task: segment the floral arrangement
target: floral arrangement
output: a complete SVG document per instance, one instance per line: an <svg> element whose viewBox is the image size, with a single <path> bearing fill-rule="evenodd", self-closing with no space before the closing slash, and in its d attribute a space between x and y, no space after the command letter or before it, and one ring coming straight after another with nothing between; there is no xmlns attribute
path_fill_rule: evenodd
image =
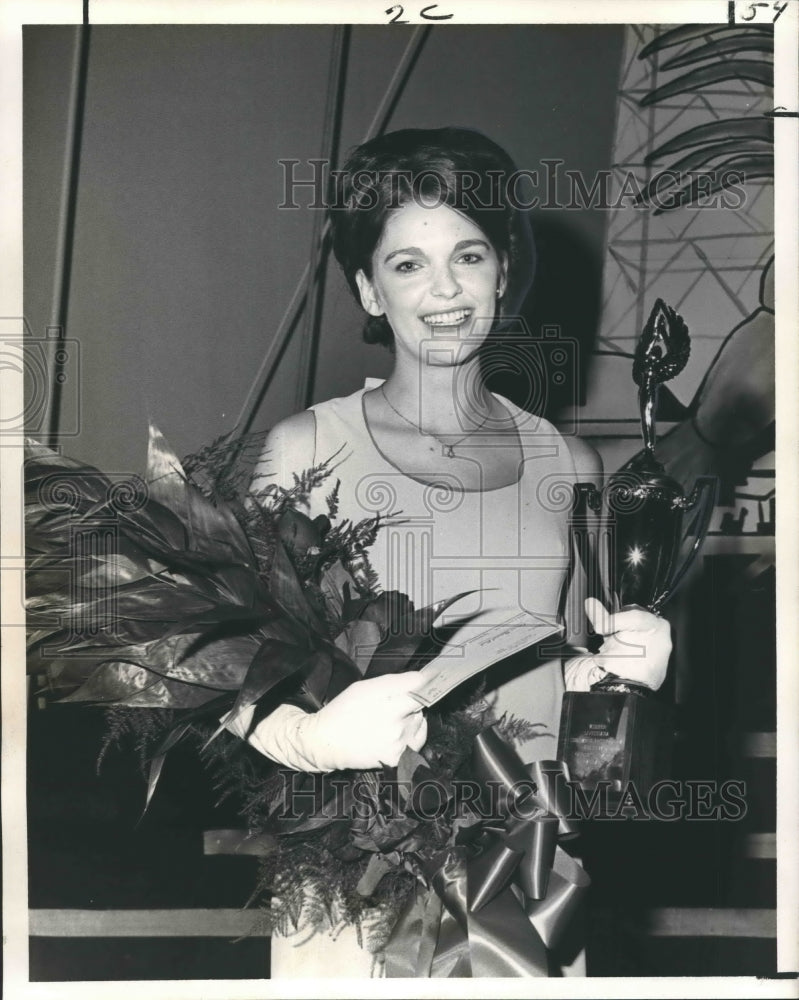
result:
<svg viewBox="0 0 799 1000"><path fill-rule="evenodd" d="M433 630L436 617L463 595L417 610L405 594L380 592L367 552L382 524L375 518L356 523L338 519L337 484L326 495L327 514L311 519L306 512L310 493L332 480L337 457L295 476L292 488L248 483L247 454L255 440L223 438L181 463L155 428L150 429L146 480L119 482L30 441L26 465L26 521L29 670L45 673L48 692L62 701L105 705L110 722L105 748L131 736L148 758L145 810L155 791L167 753L181 741L194 741L214 775L221 795L235 795L249 832L272 834L273 848L263 859L252 901L267 903L278 930L370 920L367 947L394 955L394 974L477 975L482 967L468 940L486 934L479 912L500 906L501 923L520 925L531 976L545 974L550 917L536 927L509 888L510 878L526 870L525 896L551 908L553 890L563 892L567 912L583 882L567 862L551 880L557 831L571 833L539 776L535 784L504 740L535 738L536 726L511 718L494 719L475 687L458 690L428 712L428 741L420 754L407 748L396 768L311 775L281 769L226 730L227 723L254 708L250 729L282 702L315 712L356 680L419 667L438 652ZM457 793L459 785L483 788L492 775L505 790L502 813L481 808L479 794L464 803ZM439 953L436 943L448 921L457 924L458 947ZM468 905L449 899L442 880L448 871ZM421 906L426 914L424 936L407 928ZM486 877L475 870L495 856L506 859ZM487 975L516 974L491 959ZM409 939L414 938L412 971L406 968Z"/></svg>

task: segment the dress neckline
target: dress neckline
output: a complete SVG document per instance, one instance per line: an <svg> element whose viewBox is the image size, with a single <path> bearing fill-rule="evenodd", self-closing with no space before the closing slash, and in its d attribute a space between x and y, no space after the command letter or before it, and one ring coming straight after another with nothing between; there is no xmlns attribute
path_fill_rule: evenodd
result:
<svg viewBox="0 0 799 1000"><path fill-rule="evenodd" d="M366 415L365 406L365 392L378 388L385 380L367 377L363 388L359 392L359 404L360 415L367 438L376 455L394 471L423 487L436 487L444 483L455 491L465 494L473 494L498 493L504 490L518 487L524 476L527 460L523 442L523 436L519 430L514 404L494 392L490 393L509 413L518 436L521 453L518 476L512 482L499 486L480 489L463 487L452 482L458 478L445 472L438 474L439 478L431 480L422 479L403 470L387 457L375 440Z"/></svg>

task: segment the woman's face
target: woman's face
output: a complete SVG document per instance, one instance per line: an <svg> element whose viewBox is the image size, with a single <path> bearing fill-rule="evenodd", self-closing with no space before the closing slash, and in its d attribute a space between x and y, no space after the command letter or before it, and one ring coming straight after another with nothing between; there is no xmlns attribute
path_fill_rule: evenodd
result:
<svg viewBox="0 0 799 1000"><path fill-rule="evenodd" d="M380 240L373 255L371 280L360 270L356 276L363 306L373 316L385 315L394 333L396 354L411 354L432 365L461 364L473 355L488 335L495 315L498 294L504 293L505 267L484 232L472 221L444 204L427 208L412 201L389 215Z"/></svg>

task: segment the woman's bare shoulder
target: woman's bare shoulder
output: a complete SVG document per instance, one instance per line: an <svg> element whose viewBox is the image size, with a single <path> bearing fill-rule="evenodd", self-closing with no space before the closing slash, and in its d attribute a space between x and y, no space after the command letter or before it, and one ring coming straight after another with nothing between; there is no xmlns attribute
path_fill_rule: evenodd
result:
<svg viewBox="0 0 799 1000"><path fill-rule="evenodd" d="M590 478L601 475L603 470L603 465L601 457L595 448L576 435L571 435L563 438L566 442L573 461L578 479Z"/></svg>
<svg viewBox="0 0 799 1000"><path fill-rule="evenodd" d="M602 459L596 449L578 436L573 434L567 435L562 434L555 425L541 416L521 408L505 397L497 393L493 393L494 397L510 412L517 424L524 428L523 441L530 440L534 442L541 438L565 443L567 449L579 480L601 476L603 469Z"/></svg>
<svg viewBox="0 0 799 1000"><path fill-rule="evenodd" d="M280 421L269 431L266 440L266 444L276 444L289 446L302 451L313 450L315 445L315 414L309 410L303 410Z"/></svg>
<svg viewBox="0 0 799 1000"><path fill-rule="evenodd" d="M589 480L600 477L603 471L603 464L601 456L595 448L586 441L575 434L562 434L555 425L541 418L536 418L537 422L536 426L537 432L550 441L554 438L560 454L565 458L567 453L574 467L577 480Z"/></svg>
<svg viewBox="0 0 799 1000"><path fill-rule="evenodd" d="M264 447L254 469L254 476L268 476L270 481L283 486L291 485L294 473L299 473L315 465L315 443L316 421L312 411L305 410L292 415L278 422L269 432L265 440Z"/></svg>

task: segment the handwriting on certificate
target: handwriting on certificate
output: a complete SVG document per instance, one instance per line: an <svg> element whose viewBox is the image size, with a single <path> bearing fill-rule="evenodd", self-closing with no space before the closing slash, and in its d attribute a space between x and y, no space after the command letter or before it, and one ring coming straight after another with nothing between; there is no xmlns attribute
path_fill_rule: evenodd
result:
<svg viewBox="0 0 799 1000"><path fill-rule="evenodd" d="M414 690L414 695L426 706L432 705L466 680L495 663L519 651L535 645L552 636L562 632L564 628L554 618L547 616L539 617L522 613L499 624L494 624L484 629L464 629L468 634L466 638L456 636L451 643L437 658L419 671L426 680L421 687Z"/></svg>

